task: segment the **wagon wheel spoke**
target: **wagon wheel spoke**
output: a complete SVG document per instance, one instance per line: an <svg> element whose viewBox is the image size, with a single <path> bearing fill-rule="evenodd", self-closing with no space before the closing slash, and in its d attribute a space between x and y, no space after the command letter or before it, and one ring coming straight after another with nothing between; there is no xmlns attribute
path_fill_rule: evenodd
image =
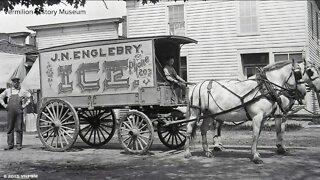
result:
<svg viewBox="0 0 320 180"><path fill-rule="evenodd" d="M50 120L52 121L50 122L54 122L54 120L45 113L44 112L40 112L45 116Z"/></svg>
<svg viewBox="0 0 320 180"><path fill-rule="evenodd" d="M49 124L53 123L51 122L53 121L48 121L40 118L39 120L43 122L45 122Z"/></svg>
<svg viewBox="0 0 320 180"><path fill-rule="evenodd" d="M52 121L55 117L51 111L52 110L49 110L48 106L46 106L47 112L50 114L51 118L49 119L53 118ZM48 118L49 118L49 117L48 116Z"/></svg>
<svg viewBox="0 0 320 180"><path fill-rule="evenodd" d="M177 137L179 138L180 142L184 142L183 141L178 133ZM178 144L178 143L177 142L177 144Z"/></svg>
<svg viewBox="0 0 320 180"><path fill-rule="evenodd" d="M106 129L101 126L100 128L109 135L111 134L106 130Z"/></svg>
<svg viewBox="0 0 320 180"><path fill-rule="evenodd" d="M53 127L52 127L47 130L41 133L42 135L45 134L51 130L53 130Z"/></svg>
<svg viewBox="0 0 320 180"><path fill-rule="evenodd" d="M92 130L93 127L91 125L90 127L86 133L85 132L84 137L86 137L88 133Z"/></svg>
<svg viewBox="0 0 320 180"><path fill-rule="evenodd" d="M45 142L47 142L50 137L51 137L54 132L53 129L50 134L46 137Z"/></svg>
<svg viewBox="0 0 320 180"><path fill-rule="evenodd" d="M105 141L107 139L104 135L101 129L102 128L98 128L98 130ZM101 144L100 136L99 139L99 140Z"/></svg>
<svg viewBox="0 0 320 180"><path fill-rule="evenodd" d="M186 141L186 136L182 133L186 133L186 123L178 124L173 124L165 127L163 123L158 123L158 131L157 131L160 141L166 146L170 148L175 149L183 147ZM168 121L175 121L184 118L181 113L182 112L174 111L171 113L171 117L168 118Z"/></svg>
<svg viewBox="0 0 320 180"><path fill-rule="evenodd" d="M69 134L71 133L69 133L65 130L63 129L59 129L62 131L66 134L71 138L73 137Z"/></svg>
<svg viewBox="0 0 320 180"><path fill-rule="evenodd" d="M115 131L115 124L116 126L115 118L114 114L112 110L99 109L97 110L84 110L80 112L79 112L81 119L81 124L86 126L84 127L90 126L90 128L81 128L79 135L84 142L89 145L95 147L101 146L109 142L113 135Z"/></svg>
<svg viewBox="0 0 320 180"><path fill-rule="evenodd" d="M63 138L68 145L69 143L67 139L61 129L60 132Z"/></svg>

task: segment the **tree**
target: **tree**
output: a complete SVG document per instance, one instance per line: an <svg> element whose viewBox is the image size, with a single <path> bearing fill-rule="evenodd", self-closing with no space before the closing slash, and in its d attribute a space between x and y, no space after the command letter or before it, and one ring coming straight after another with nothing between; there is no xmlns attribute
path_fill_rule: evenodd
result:
<svg viewBox="0 0 320 180"><path fill-rule="evenodd" d="M15 6L19 5L23 6L28 7L32 6L35 7L35 13L38 14L42 14L40 13L44 12L44 6L46 5L50 6L62 3L64 3L64 1L60 0L1 0L0 3L0 11L8 12L9 11L14 9L16 7ZM80 6L84 6L86 2L86 0L65 0L65 2L71 5L75 8L78 8L80 4ZM152 3L156 3L160 1L158 0L135 0L137 1L141 1L143 5L149 2ZM100 1L104 1L106 0L102 0ZM123 0L125 1L127 0Z"/></svg>

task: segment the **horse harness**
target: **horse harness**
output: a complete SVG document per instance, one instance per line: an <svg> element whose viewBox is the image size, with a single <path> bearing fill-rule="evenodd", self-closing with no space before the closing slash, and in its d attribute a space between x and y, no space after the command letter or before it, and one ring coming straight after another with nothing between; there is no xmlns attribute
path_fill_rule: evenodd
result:
<svg viewBox="0 0 320 180"><path fill-rule="evenodd" d="M271 82L267 79L265 71L260 69L257 75L256 80L258 84L257 86L242 96L240 96L219 82L215 80L208 80L204 81L200 84L199 91L199 106L193 105L193 98L194 92L196 88L194 88L191 97L189 108L195 108L200 110L200 114L202 113L201 110L202 102L200 97L201 89L204 83L208 81L207 90L208 99L207 106L204 111L208 111L209 107L209 98L211 98L217 106L221 111L221 112L209 115L202 116L202 118L218 116L219 115L228 113L240 108L244 108L247 118L247 120L252 120L247 108L247 105L256 101L262 97L265 97L270 100L278 103L279 106L282 113L287 114L288 110L283 108L281 99L279 95L283 95L289 98L293 98L300 103L299 99L301 98L301 94L298 93L297 86L293 89L286 87L285 88ZM226 110L219 106L217 102L214 98L211 92L213 86L213 82L217 83L217 84L228 91L235 96L239 98L241 104L230 109ZM300 84L299 80L302 79L302 74L300 70L301 69L293 68L290 75L286 81L285 86L291 77L293 75L297 84ZM246 102L243 100L247 97L252 93L256 91L256 93L252 99ZM259 93L257 92L261 92L259 96L255 96ZM272 114L277 110L275 108ZM276 87L281 89L276 89Z"/></svg>

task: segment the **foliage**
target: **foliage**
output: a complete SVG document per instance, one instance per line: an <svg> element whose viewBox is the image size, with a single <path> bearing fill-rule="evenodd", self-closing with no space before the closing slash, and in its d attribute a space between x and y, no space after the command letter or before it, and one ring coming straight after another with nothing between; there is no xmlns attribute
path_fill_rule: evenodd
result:
<svg viewBox="0 0 320 180"><path fill-rule="evenodd" d="M86 2L86 0L64 0L66 1L60 0L1 0L0 3L0 11L4 11L7 12L14 9L16 7L15 6L19 5L27 7L31 7L29 6L35 7L35 13L37 14L41 14L43 11L44 13L44 6L46 5L50 6L66 2L67 3L71 5L75 8L78 8L80 4L80 6L84 6ZM139 2L140 1L144 4L150 3L154 3L154 4L160 1L161 0L135 0ZM123 0L125 1L127 0ZM175 1L177 0L173 0ZM187 0L183 0L185 1Z"/></svg>
<svg viewBox="0 0 320 180"><path fill-rule="evenodd" d="M43 11L44 13L44 6L46 5L51 6L57 4L66 2L67 3L71 5L75 8L78 8L80 4L80 6L84 6L86 2L86 0L64 0L66 1L58 0L1 0L0 3L0 11L4 11L7 12L14 9L15 7L15 6L19 5L27 7L31 7L29 6L35 7L35 13L37 14L41 14Z"/></svg>

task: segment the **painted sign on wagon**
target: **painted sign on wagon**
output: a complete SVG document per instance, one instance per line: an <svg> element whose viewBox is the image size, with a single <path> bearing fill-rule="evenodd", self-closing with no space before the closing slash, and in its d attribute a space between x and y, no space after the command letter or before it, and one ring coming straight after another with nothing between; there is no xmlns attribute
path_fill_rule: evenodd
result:
<svg viewBox="0 0 320 180"><path fill-rule="evenodd" d="M42 92L44 97L91 94L110 94L119 93L138 92L138 87L147 87L154 86L154 79L152 41L143 41L139 42L133 42L95 46L47 52L42 53L40 57L41 83Z"/></svg>

